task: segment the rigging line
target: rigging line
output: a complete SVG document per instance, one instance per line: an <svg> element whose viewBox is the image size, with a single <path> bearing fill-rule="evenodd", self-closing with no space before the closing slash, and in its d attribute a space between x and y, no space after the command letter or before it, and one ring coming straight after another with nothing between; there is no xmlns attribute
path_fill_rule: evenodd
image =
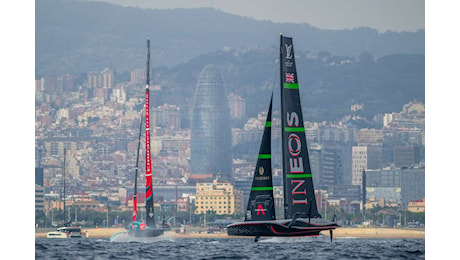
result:
<svg viewBox="0 0 460 260"><path fill-rule="evenodd" d="M279 68L278 62L281 62L279 61L278 61L276 62L275 63L274 77L272 87L272 94L274 91L276 82L278 74Z"/></svg>

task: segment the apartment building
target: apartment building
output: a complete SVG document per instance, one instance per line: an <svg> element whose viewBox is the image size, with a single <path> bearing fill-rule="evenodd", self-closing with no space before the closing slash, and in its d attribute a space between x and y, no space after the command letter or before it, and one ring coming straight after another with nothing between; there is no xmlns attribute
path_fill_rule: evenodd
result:
<svg viewBox="0 0 460 260"><path fill-rule="evenodd" d="M214 179L213 182L201 183L197 183L196 186L195 214L199 214L204 213L213 212L218 215L232 215L243 211L243 195L242 191L235 189L233 185L229 182L219 182L218 179Z"/></svg>

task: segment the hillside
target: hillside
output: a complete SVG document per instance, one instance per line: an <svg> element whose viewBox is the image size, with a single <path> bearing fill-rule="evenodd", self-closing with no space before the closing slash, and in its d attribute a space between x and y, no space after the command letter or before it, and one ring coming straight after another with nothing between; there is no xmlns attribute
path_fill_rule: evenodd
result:
<svg viewBox="0 0 460 260"><path fill-rule="evenodd" d="M425 101L425 66L424 55L412 54L394 54L375 59L365 52L357 59L345 56L336 56L326 53L319 55L312 55L308 53L296 51L296 61L304 111L308 121L336 120L350 113L350 105L357 103L363 104L365 109L359 113L371 119L376 113L387 113L401 110L403 105L413 100ZM155 84L160 84L163 88L162 93L156 97L160 103L180 104L182 111L189 111L199 73L206 64L216 64L222 72L226 84L227 92L234 92L247 100L247 116L255 116L260 112L265 110L272 90L278 91L279 78L278 71L279 65L275 62L278 55L277 49L273 48L257 49L241 53L237 51L219 51L199 56L185 63L169 68L160 68L155 70L153 79ZM184 113L184 119L189 116ZM273 108L277 109L276 102Z"/></svg>
<svg viewBox="0 0 460 260"><path fill-rule="evenodd" d="M115 81L129 81L129 71L145 68L145 39L150 36L153 70L152 83L162 85L163 90L155 99L158 104L168 103L180 105L186 127L198 74L206 64L216 64L222 71L228 92L234 92L247 100L247 116L255 116L266 108L271 90L278 79L276 62L278 55L279 33L293 37L304 112L306 121L336 120L349 113L350 104L363 103L365 108L361 113L370 119L377 113L400 111L403 104L416 100L425 102L425 91L424 30L413 33L405 32L401 33L391 32L380 34L375 30L367 28L359 28L351 30L323 30L304 24L275 23L267 21L260 21L221 12L210 8L159 10L123 7L106 3L69 0L42 0L36 2L36 77L61 75L65 73L74 74L77 84L84 84L86 72L95 70L99 71L106 67L115 70Z"/></svg>
<svg viewBox="0 0 460 260"><path fill-rule="evenodd" d="M35 28L36 78L46 75L57 75L66 73L77 74L108 67L120 72L143 68L146 37L151 37L153 66L172 66L184 62L199 55L230 48L268 48L278 45L280 31L295 38L297 50L313 52L327 51L335 55L347 55L356 57L366 51L377 57L398 53L424 54L424 29L413 33L408 32L398 33L390 31L382 34L373 29L365 28L358 28L351 30L321 30L306 24L276 23L237 16L209 8L195 9L181 9L161 10L119 6L107 3L70 0L41 0L35 2Z"/></svg>

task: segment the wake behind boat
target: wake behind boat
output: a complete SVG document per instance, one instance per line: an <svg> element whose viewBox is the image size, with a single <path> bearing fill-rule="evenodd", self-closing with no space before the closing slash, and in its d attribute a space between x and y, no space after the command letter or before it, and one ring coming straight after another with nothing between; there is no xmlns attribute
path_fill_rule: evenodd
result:
<svg viewBox="0 0 460 260"><path fill-rule="evenodd" d="M261 236L318 236L321 231L329 230L332 241L332 230L341 226L334 222L322 219L317 209L306 141L299 91L292 38L280 36L280 77L281 100L282 143L283 165L284 212L285 219L276 221L273 192L271 157L271 127L273 92L268 111L266 122L253 179L252 185L244 222L235 223L227 226L227 235L244 236L254 236L256 243Z"/></svg>

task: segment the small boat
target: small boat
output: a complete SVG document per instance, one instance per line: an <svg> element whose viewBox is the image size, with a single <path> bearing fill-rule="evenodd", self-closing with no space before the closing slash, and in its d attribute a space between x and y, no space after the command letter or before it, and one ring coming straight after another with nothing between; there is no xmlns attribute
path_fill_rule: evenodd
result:
<svg viewBox="0 0 460 260"><path fill-rule="evenodd" d="M69 226L71 225L71 221L64 223L64 226L62 227L57 228L56 231L52 231L47 233L47 238L81 238L82 236L81 231L81 227L79 226ZM65 196L66 192L65 185L65 171L66 153L66 149L64 149L63 173L63 187L64 201L63 206L64 204L64 221L65 219L66 206L65 203Z"/></svg>
<svg viewBox="0 0 460 260"><path fill-rule="evenodd" d="M77 226L71 226L69 227L63 227L57 228L57 230L56 231L48 232L46 237L49 238L82 238L81 227Z"/></svg>
<svg viewBox="0 0 460 260"><path fill-rule="evenodd" d="M133 206L132 222L126 227L128 231L112 234L111 241L119 234L126 234L130 237L146 238L159 236L163 234L165 229L170 227L164 224L162 225L157 225L155 221L153 197L153 187L151 163L150 135L149 126L150 126L149 119L149 94L150 72L150 40L147 38L147 52L146 85L145 108L145 132L146 154L146 200L145 204L146 210L146 217L145 221L138 221L137 196L137 179L139 156L141 136L142 134L142 112L141 116L139 133L138 148L135 171L135 176Z"/></svg>
<svg viewBox="0 0 460 260"><path fill-rule="evenodd" d="M281 35L280 44L280 75L282 138L284 206L284 219L276 220L274 201L271 158L271 127L273 92L270 102L267 117L256 166L244 221L228 225L227 230L228 235L239 236L254 236L256 242L263 236L281 236L285 237L300 236L318 236L321 231L329 230L332 242L332 230L339 227L335 220L329 221L322 219L317 208L308 153L300 99L292 38Z"/></svg>

